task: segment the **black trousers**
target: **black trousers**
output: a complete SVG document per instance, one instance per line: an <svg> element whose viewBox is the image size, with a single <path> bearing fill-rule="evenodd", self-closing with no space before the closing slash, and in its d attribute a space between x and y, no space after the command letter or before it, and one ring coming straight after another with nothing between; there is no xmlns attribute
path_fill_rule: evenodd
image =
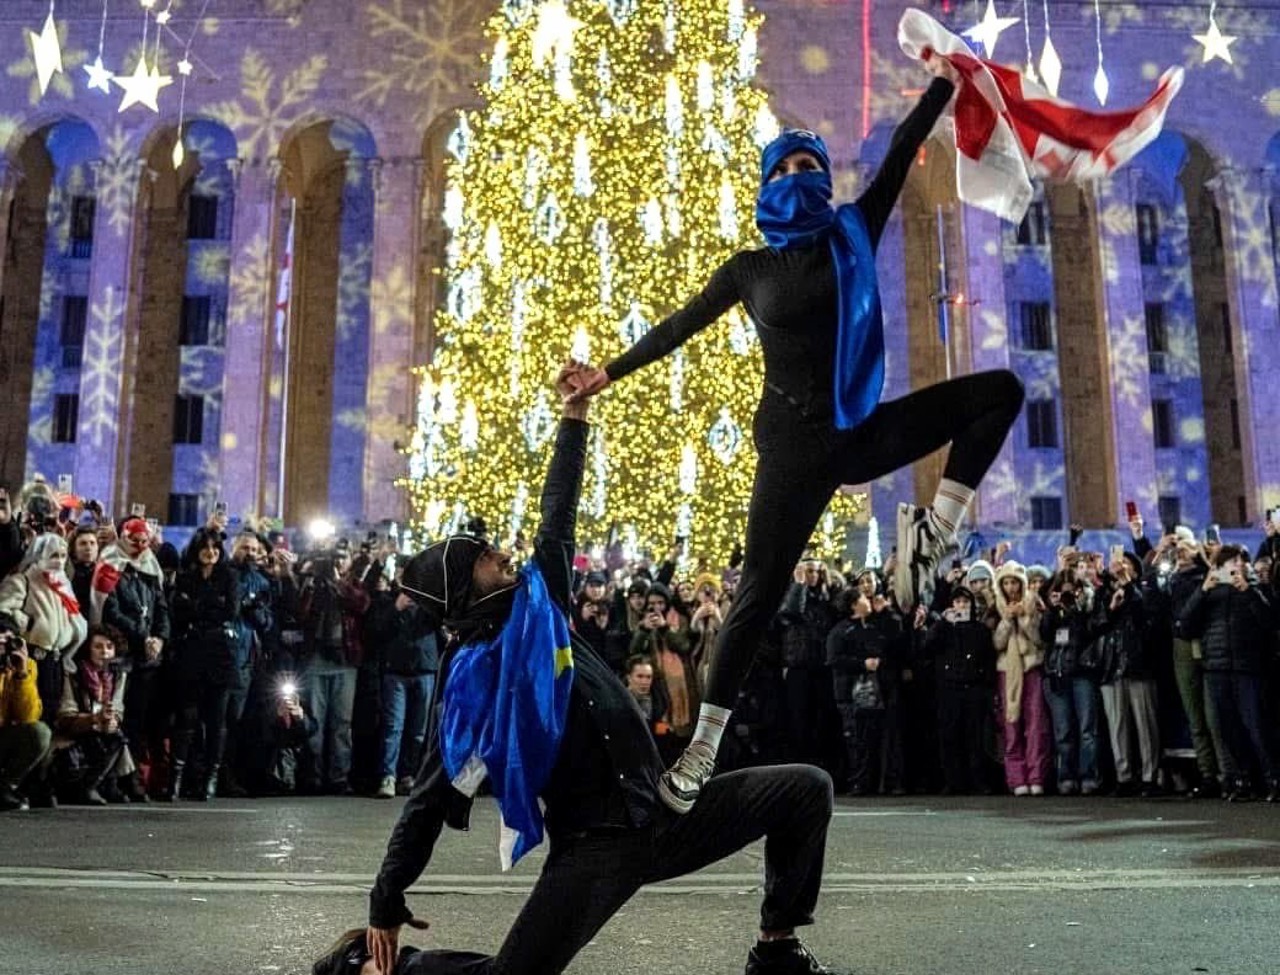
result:
<svg viewBox="0 0 1280 975"><path fill-rule="evenodd" d="M783 680L786 705L785 718L787 734L787 760L821 767L838 780L844 778L845 768L839 713L836 708L830 667L788 667Z"/></svg>
<svg viewBox="0 0 1280 975"><path fill-rule="evenodd" d="M987 753L988 736L994 712L994 689L980 684L962 684L942 681L938 689L938 725L944 780L948 789L954 792L983 791L990 786Z"/></svg>
<svg viewBox="0 0 1280 975"><path fill-rule="evenodd" d="M197 731L202 733L202 769L207 775L214 767L222 765L230 736L235 734L243 714L248 694L247 689L233 688L202 682L189 682L179 686L180 701L172 744L173 759L185 763L189 760L191 745Z"/></svg>
<svg viewBox="0 0 1280 975"><path fill-rule="evenodd" d="M436 950L415 952L400 962L396 975L558 975L640 887L694 872L733 853L761 837L765 838L765 878L761 928L776 932L811 923L821 884L826 837L833 804L831 779L816 767L792 765L740 770L711 779L690 813L680 817L659 808L659 822L651 828L582 835L552 842L550 853L535 887L496 957L470 952Z"/></svg>
<svg viewBox="0 0 1280 975"><path fill-rule="evenodd" d="M704 700L713 705L731 709L763 633L781 603L795 567L821 515L840 485L866 483L911 464L948 444L952 445L943 476L975 489L998 454L1025 400L1023 387L1012 371L996 370L948 381L879 405L869 418L852 431L836 431L829 417L809 417L777 393L767 390L755 419L754 438L759 457L748 514L743 568L731 609L719 634Z"/></svg>

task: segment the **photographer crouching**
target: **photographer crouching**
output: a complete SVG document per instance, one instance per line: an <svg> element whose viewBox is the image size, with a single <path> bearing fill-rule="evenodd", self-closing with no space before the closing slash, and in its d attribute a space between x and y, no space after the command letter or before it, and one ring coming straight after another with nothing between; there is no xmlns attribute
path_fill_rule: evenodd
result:
<svg viewBox="0 0 1280 975"><path fill-rule="evenodd" d="M50 749L52 733L49 727L40 721L41 703L37 688L37 664L30 657L25 643L20 636L10 631L0 632L0 811L26 810L30 803L17 789L24 777L44 759Z"/></svg>

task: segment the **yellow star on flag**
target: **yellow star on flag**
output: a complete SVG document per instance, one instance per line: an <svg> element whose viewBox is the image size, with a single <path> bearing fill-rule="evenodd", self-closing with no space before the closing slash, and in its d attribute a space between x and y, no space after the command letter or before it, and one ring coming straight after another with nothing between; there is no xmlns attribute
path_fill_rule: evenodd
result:
<svg viewBox="0 0 1280 975"><path fill-rule="evenodd" d="M989 59L995 59L995 47L999 36L1003 31L1019 22L1020 18L998 16L994 4L994 0L988 0L984 17L979 23L963 32L965 36L982 45L985 55Z"/></svg>
<svg viewBox="0 0 1280 975"><path fill-rule="evenodd" d="M1230 45L1237 40L1236 36L1222 34L1216 22L1216 18L1211 12L1209 29L1206 33L1193 35L1194 39L1203 47L1203 58L1202 63L1207 63L1218 57L1228 64L1234 63L1229 49Z"/></svg>
<svg viewBox="0 0 1280 975"><path fill-rule="evenodd" d="M27 31L31 43L37 74L37 78L41 95L45 94L54 74L63 71L60 42L55 21L51 9L39 35L33 31Z"/></svg>
<svg viewBox="0 0 1280 975"><path fill-rule="evenodd" d="M157 100L160 89L172 83L172 78L166 75L162 76L156 68L148 68L144 55L140 57L133 73L127 76L113 76L113 81L125 91L118 111L122 113L134 104L141 104L158 114L158 105Z"/></svg>

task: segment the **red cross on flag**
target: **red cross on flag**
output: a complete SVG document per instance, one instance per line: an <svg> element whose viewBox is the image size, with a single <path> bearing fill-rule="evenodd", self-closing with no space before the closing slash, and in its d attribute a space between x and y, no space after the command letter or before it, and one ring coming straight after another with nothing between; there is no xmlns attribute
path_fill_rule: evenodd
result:
<svg viewBox="0 0 1280 975"><path fill-rule="evenodd" d="M1162 75L1155 91L1141 106L1117 111L1089 111L1055 97L1014 70L977 57L968 45L921 10L907 9L900 20L898 32L900 46L910 56L923 61L934 53L949 60L962 79L949 110L957 149L957 184L960 200L1014 222L1020 222L1033 199L1032 178L1079 182L1106 176L1131 159L1159 135L1171 101L1181 88L1184 76L1182 68L1171 68Z"/></svg>

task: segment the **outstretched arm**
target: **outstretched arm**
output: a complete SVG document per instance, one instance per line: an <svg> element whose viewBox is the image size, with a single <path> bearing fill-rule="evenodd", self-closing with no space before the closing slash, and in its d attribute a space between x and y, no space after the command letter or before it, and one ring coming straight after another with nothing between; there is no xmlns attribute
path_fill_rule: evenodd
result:
<svg viewBox="0 0 1280 975"><path fill-rule="evenodd" d="M572 381L582 367L572 364L563 368L557 380L557 389L565 403L552 457L541 496L541 521L535 541L535 555L551 596L568 612L571 600L573 577L573 560L576 553L575 529L583 476L589 428L587 421L588 402L568 402L577 384Z"/></svg>
<svg viewBox="0 0 1280 975"><path fill-rule="evenodd" d="M865 220L873 247L877 245L920 147L927 138L949 101L955 86L946 73L955 73L948 63L936 56L927 63L931 70L942 72L931 84L913 110L894 132L888 152L875 177L856 203Z"/></svg>
<svg viewBox="0 0 1280 975"><path fill-rule="evenodd" d="M602 368L585 367L580 375L579 389L570 397L570 401L579 401L598 392L611 382L619 380L640 368L669 354L698 332L709 326L741 299L731 259L715 271L704 290L681 308L650 330L628 350Z"/></svg>

